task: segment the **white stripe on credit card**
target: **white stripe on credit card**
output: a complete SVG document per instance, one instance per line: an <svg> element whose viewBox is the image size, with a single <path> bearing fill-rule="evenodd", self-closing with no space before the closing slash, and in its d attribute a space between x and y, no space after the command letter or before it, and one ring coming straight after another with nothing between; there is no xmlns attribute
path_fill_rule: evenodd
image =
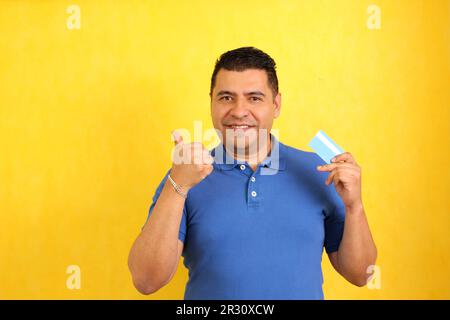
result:
<svg viewBox="0 0 450 320"><path fill-rule="evenodd" d="M336 154L340 154L341 153L340 150L337 149L334 144L330 143L330 141L321 133L323 132L318 132L317 137L321 142L322 142L331 150Z"/></svg>

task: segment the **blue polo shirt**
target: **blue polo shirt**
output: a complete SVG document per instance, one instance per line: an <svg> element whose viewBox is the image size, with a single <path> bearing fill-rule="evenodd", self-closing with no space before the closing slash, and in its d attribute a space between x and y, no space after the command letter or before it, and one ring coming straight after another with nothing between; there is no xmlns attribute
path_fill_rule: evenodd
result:
<svg viewBox="0 0 450 320"><path fill-rule="evenodd" d="M254 172L246 162L235 161L220 143L211 153L215 159L213 172L190 190L184 208L178 238L184 242L183 256L185 265L189 272L184 298L188 300L193 299L323 299L321 262L323 249L328 253L337 251L343 234L345 215L345 206L332 185L327 186L325 182L329 173L317 171L316 166L324 163L315 153L303 151L284 145L272 135L272 145L278 147L278 153L271 152ZM149 212L150 215L166 180L170 169L156 190Z"/></svg>

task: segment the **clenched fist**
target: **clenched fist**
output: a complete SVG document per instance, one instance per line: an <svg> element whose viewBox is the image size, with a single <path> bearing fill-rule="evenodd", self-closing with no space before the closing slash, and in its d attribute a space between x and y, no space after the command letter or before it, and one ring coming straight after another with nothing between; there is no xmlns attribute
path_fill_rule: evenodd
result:
<svg viewBox="0 0 450 320"><path fill-rule="evenodd" d="M173 155L173 163L170 175L175 182L182 187L185 192L200 182L210 174L213 170L213 159L208 150L204 148L202 144L198 142L188 143L184 143L181 136L178 132L175 131L172 133L175 144L175 149Z"/></svg>

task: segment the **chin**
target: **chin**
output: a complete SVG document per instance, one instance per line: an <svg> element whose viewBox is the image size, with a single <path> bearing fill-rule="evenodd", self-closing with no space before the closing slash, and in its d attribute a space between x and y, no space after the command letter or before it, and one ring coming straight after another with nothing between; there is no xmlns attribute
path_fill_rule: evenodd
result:
<svg viewBox="0 0 450 320"><path fill-rule="evenodd" d="M248 141L235 143L235 151L241 156L248 156L258 151L258 147L257 140L253 141L250 141L246 140Z"/></svg>

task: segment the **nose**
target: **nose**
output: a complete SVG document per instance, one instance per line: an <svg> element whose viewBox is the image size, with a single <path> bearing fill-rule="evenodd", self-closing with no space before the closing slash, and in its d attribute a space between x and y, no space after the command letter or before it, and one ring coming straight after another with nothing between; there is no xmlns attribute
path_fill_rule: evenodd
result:
<svg viewBox="0 0 450 320"><path fill-rule="evenodd" d="M243 99L238 99L231 109L230 111L230 115L235 118L239 119L248 116L249 112L249 111L246 105L245 101L241 100Z"/></svg>

